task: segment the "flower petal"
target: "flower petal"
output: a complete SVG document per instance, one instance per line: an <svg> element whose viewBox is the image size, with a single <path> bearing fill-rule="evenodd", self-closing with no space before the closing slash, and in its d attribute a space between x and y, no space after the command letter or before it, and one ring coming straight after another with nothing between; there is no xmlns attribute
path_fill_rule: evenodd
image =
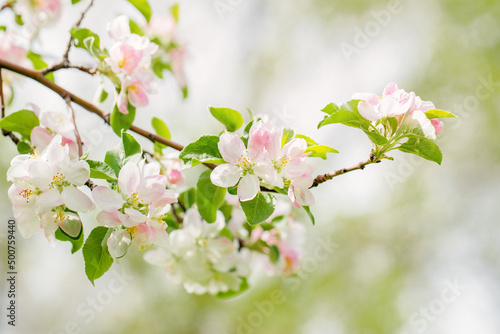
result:
<svg viewBox="0 0 500 334"><path fill-rule="evenodd" d="M120 219L121 219L124 226L128 227L132 227L136 226L141 223L143 223L147 221L147 217L145 215L138 211L134 209L130 208L125 208L124 211L125 215L120 215Z"/></svg>
<svg viewBox="0 0 500 334"><path fill-rule="evenodd" d="M119 173L118 180L118 185L121 192L130 195L135 192L136 192L141 180L139 169L137 165L132 162L127 162L122 168Z"/></svg>
<svg viewBox="0 0 500 334"><path fill-rule="evenodd" d="M247 201L252 199L256 196L260 189L260 185L259 178L255 175L245 175L240 181L237 191L238 197L239 197L241 201Z"/></svg>
<svg viewBox="0 0 500 334"><path fill-rule="evenodd" d="M123 206L124 202L122 196L118 193L105 186L98 186L92 190L92 195L95 202L105 211L111 212L115 210L119 209Z"/></svg>
<svg viewBox="0 0 500 334"><path fill-rule="evenodd" d="M55 189L50 189L46 191L39 195L36 201L36 214L42 214L45 212L49 211L53 208L63 204L63 200L59 190Z"/></svg>
<svg viewBox="0 0 500 334"><path fill-rule="evenodd" d="M109 227L113 227L120 226L122 223L119 217L118 216L118 211L110 212L105 211L101 211L97 216L96 218L99 224L105 226Z"/></svg>
<svg viewBox="0 0 500 334"><path fill-rule="evenodd" d="M238 159L246 154L246 149L244 144L240 137L234 134L230 133L225 133L220 136L220 139L218 145L219 150L224 160L227 162L234 164L238 163Z"/></svg>
<svg viewBox="0 0 500 334"><path fill-rule="evenodd" d="M65 213L68 217L68 219L61 221L58 222L59 227L68 235L74 238L78 237L82 229L82 224L81 220L79 216L72 213Z"/></svg>
<svg viewBox="0 0 500 334"><path fill-rule="evenodd" d="M84 185L86 181L90 178L90 170L89 166L87 162L82 160L73 160L69 161L64 170L65 180L77 186L81 186Z"/></svg>
<svg viewBox="0 0 500 334"><path fill-rule="evenodd" d="M68 186L70 187L65 187L61 193L61 198L65 205L70 209L79 212L89 212L94 209L94 205L90 198L80 190L73 186Z"/></svg>
<svg viewBox="0 0 500 334"><path fill-rule="evenodd" d="M167 181L166 176L162 175L158 175L156 176L151 176L144 179L139 185L137 189L138 194L139 202L143 204L147 204L160 200L166 189L166 185Z"/></svg>
<svg viewBox="0 0 500 334"><path fill-rule="evenodd" d="M53 180L54 173L50 165L46 161L38 160L31 163L28 168L32 183L37 187L43 190L48 188L50 184Z"/></svg>
<svg viewBox="0 0 500 334"><path fill-rule="evenodd" d="M210 176L211 182L215 185L221 187L229 187L233 186L237 183L240 178L242 174L241 170L237 165L229 164L223 164L216 167L212 172Z"/></svg>
<svg viewBox="0 0 500 334"><path fill-rule="evenodd" d="M381 115L374 110L372 106L369 103L362 101L358 103L358 110L362 117L366 119L371 121L375 121L381 118Z"/></svg>

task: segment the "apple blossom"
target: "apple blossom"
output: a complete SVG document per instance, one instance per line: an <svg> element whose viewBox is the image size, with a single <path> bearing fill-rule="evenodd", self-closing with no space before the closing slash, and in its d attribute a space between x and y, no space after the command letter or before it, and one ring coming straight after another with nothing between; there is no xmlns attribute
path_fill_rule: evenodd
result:
<svg viewBox="0 0 500 334"><path fill-rule="evenodd" d="M408 93L402 89L399 89L395 83L390 83L385 87L382 97L372 93L355 93L352 97L353 100L361 100L358 105L359 113L365 118L371 121L376 121L384 117L401 115L409 111L410 108L414 102L415 96L413 92Z"/></svg>
<svg viewBox="0 0 500 334"><path fill-rule="evenodd" d="M220 136L218 147L223 159L228 163L217 166L212 172L210 177L213 184L222 187L228 187L235 186L239 182L237 190L238 197L243 201L248 201L255 197L260 188L260 182L259 177L254 174L254 167L261 157L258 146L256 149L246 149L245 145L238 135L230 133L225 133Z"/></svg>
<svg viewBox="0 0 500 334"><path fill-rule="evenodd" d="M166 246L156 250L149 251L144 257L147 262L164 268L166 276L176 284L182 284L189 293L202 294L207 293L214 294L231 290L238 290L241 283L241 277L248 275L248 271L235 243L224 237L220 237L220 231L225 227L224 216L218 211L216 222L209 224L203 220L195 208L190 208L185 214L183 222L183 228L170 232Z"/></svg>
<svg viewBox="0 0 500 334"><path fill-rule="evenodd" d="M161 173L167 177L168 185L172 187L177 187L183 184L184 181L183 166L182 160L178 158L178 154L174 154L172 155L165 156L160 159L161 169Z"/></svg>
<svg viewBox="0 0 500 334"><path fill-rule="evenodd" d="M124 114L128 114L128 110L127 107L129 103L135 107L141 107L146 106L149 102L147 94L155 92L155 88L152 82L154 78L152 74L146 71L141 70L137 70L134 74L128 75L123 79L117 103L119 110Z"/></svg>
<svg viewBox="0 0 500 334"><path fill-rule="evenodd" d="M14 158L7 173L7 180L14 183L9 190L9 198L13 205L13 209L21 235L26 239L43 227L46 235L53 246L55 242L54 234L58 227L71 236L77 237L81 228L81 222L75 214L68 213L67 209L77 212L90 212L94 207L92 201L81 191L76 187L83 186L90 176L89 165L84 161L71 159L69 155L69 148L62 145L62 139L61 135L56 135L44 151L40 155L37 150L32 154L21 155Z"/></svg>
<svg viewBox="0 0 500 334"><path fill-rule="evenodd" d="M24 22L30 24L32 29L35 30L43 26L56 22L59 18L61 14L61 0L17 0L16 5L22 17Z"/></svg>
<svg viewBox="0 0 500 334"><path fill-rule="evenodd" d="M167 177L159 174L160 168L158 163L145 164L142 160L138 167L134 162L127 162L120 171L118 178L117 189L113 190L105 186L98 186L93 189L92 193L94 200L103 210L97 215L97 221L102 225L119 229L112 233L108 241L110 252L114 257L122 257L127 248L123 245L130 245L130 240L134 240L143 250L155 243L161 243L166 237L166 233L163 218L170 209L170 203L177 202L177 195L171 189L166 189L167 183Z"/></svg>

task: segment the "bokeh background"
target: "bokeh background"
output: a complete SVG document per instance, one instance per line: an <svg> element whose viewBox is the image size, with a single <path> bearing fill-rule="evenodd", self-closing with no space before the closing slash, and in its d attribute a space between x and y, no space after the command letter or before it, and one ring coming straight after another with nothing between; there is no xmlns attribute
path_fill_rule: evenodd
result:
<svg viewBox="0 0 500 334"><path fill-rule="evenodd" d="M453 0L391 1L359 0L347 1L313 0L275 1L251 0L198 0L181 2L179 36L187 47L186 69L191 96L184 101L172 78L166 79L148 107L140 110L136 123L151 130L149 121L154 115L167 121L175 140L185 144L203 134L220 132L220 125L209 116L207 105L230 107L242 111L249 107L341 151L326 162L317 161L317 173L349 166L367 158L371 147L364 133L334 125L315 130L325 104L349 100L353 92L381 92L387 82L394 82L460 117L446 122L438 141L444 155L442 166L395 152L395 159L341 176L316 189L316 227L303 217L307 230L306 260L298 278L267 277L258 273L251 277L251 289L242 296L227 301L208 296L194 296L165 280L160 269L145 264L138 253L132 252L93 286L86 279L81 251L71 256L68 243L52 249L41 234L24 241L18 235L18 315L16 329L5 325L6 222L12 215L5 177L0 177L1 257L1 333L180 333L227 334L232 333L363 334L414 333L495 334L500 332L500 205L500 114L500 2L492 0L460 1ZM35 47L50 61L57 61L65 48L69 28L86 5L84 1L74 7L67 3L61 21L45 29ZM98 0L82 24L101 34L104 45L111 43L105 32L106 23L122 12L140 21L140 14L124 1ZM7 111L12 112L32 102L45 109L66 108L59 96L26 79L19 81L14 104ZM98 158L119 141L97 117L77 108L82 135L97 144L90 154ZM99 80L71 70L56 73L56 80L69 90L92 101ZM16 149L8 139L0 138L0 175L4 175ZM77 63L91 63L82 51L72 50L69 58ZM166 12L169 1L151 1L154 11ZM0 12L0 24L10 24L13 19L8 11ZM335 245L319 257L317 247L327 242ZM223 14L214 8L221 3L227 8ZM92 226L92 216L86 217Z"/></svg>

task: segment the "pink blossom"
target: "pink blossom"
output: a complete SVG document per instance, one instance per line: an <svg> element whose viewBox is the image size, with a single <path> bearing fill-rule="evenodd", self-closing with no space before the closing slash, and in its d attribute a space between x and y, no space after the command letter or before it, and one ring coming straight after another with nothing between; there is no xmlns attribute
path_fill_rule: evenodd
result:
<svg viewBox="0 0 500 334"><path fill-rule="evenodd" d="M414 101L416 95L412 92L408 93L402 89L399 89L395 83L390 83L385 87L382 97L372 93L355 93L352 97L353 100L361 100L358 105L358 112L366 119L372 121L376 121L384 117L397 116L408 112Z"/></svg>
<svg viewBox="0 0 500 334"><path fill-rule="evenodd" d="M138 70L132 75L127 75L122 82L121 90L118 96L117 106L121 113L128 114L128 110L127 107L129 103L135 107L141 107L146 106L149 102L147 94L155 92L155 87L152 82L154 78L152 74L146 71Z"/></svg>

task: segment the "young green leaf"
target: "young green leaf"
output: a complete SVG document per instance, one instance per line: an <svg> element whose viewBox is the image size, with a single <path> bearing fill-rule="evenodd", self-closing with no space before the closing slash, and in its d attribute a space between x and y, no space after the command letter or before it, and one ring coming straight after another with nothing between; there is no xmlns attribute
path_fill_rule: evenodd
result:
<svg viewBox="0 0 500 334"><path fill-rule="evenodd" d="M365 133L374 144L379 145L383 145L387 144L387 138L374 131L366 130L364 130Z"/></svg>
<svg viewBox="0 0 500 334"><path fill-rule="evenodd" d="M450 117L455 118L457 117L453 114L449 112L442 110L437 109L434 109L430 110L424 111L428 119L441 118Z"/></svg>
<svg viewBox="0 0 500 334"><path fill-rule="evenodd" d="M370 122L366 119L362 117L358 110L358 106L359 100L351 100L339 106L334 104L330 104L322 110L330 116L325 116L325 119L318 124L318 128L330 124L340 123L348 126L357 128L366 129L368 128Z"/></svg>
<svg viewBox="0 0 500 334"><path fill-rule="evenodd" d="M271 216L275 209L276 200L274 196L270 194L266 193L258 192L256 196L252 200L246 201L240 201L241 206L246 216L247 222L251 225L255 225L260 223L264 221Z"/></svg>
<svg viewBox="0 0 500 334"><path fill-rule="evenodd" d="M138 162L141 158L142 151L139 143L135 139L131 134L123 133L122 137L122 141L119 146L112 150L106 152L104 161L115 173L115 175L119 175L121 168L129 161Z"/></svg>
<svg viewBox="0 0 500 334"><path fill-rule="evenodd" d="M249 288L249 285L246 278L244 277L240 277L241 281L240 288L239 287L238 291L230 290L226 292L221 292L217 293L216 297L218 298L225 299L231 298L240 295Z"/></svg>
<svg viewBox="0 0 500 334"><path fill-rule="evenodd" d="M221 108L209 107L211 114L218 120L225 125L228 131L233 132L239 129L243 125L244 121L242 115L238 111L228 108Z"/></svg>
<svg viewBox="0 0 500 334"><path fill-rule="evenodd" d="M16 132L22 135L25 139L30 139L31 132L33 128L40 125L38 117L33 111L24 109L13 113L0 120L0 128L1 128L7 131Z"/></svg>
<svg viewBox="0 0 500 334"><path fill-rule="evenodd" d="M410 138L407 142L398 147L399 150L406 153L411 153L419 156L425 159L436 162L440 165L442 161L442 154L437 144L432 140L424 138Z"/></svg>
<svg viewBox="0 0 500 334"><path fill-rule="evenodd" d="M101 50L100 45L100 40L99 36L87 28L73 27L70 32L73 38L73 42L76 47L81 48L89 52L93 56L103 61L108 55L106 51Z"/></svg>
<svg viewBox="0 0 500 334"><path fill-rule="evenodd" d="M171 135L169 130L167 126L161 119L154 117L152 120L152 125L156 133L160 136L169 140L171 139ZM161 144L160 143L161 147L166 147L165 145Z"/></svg>
<svg viewBox="0 0 500 334"><path fill-rule="evenodd" d="M144 36L144 32L140 25L136 23L136 22L131 19L129 19L129 25L131 33L136 34L140 36Z"/></svg>
<svg viewBox="0 0 500 334"><path fill-rule="evenodd" d="M32 148L31 147L28 143L20 141L17 145L17 149L20 154L27 154L32 152Z"/></svg>
<svg viewBox="0 0 500 334"><path fill-rule="evenodd" d="M90 177L92 178L110 180L117 180L115 172L109 165L103 162L99 161L90 160L86 160L90 167Z"/></svg>
<svg viewBox="0 0 500 334"><path fill-rule="evenodd" d="M151 14L152 14L150 6L147 0L128 0L128 2L132 4L136 9L138 9L145 18L147 22L149 22L151 18Z"/></svg>
<svg viewBox="0 0 500 334"><path fill-rule="evenodd" d="M210 179L211 170L207 170L203 173L202 173L197 183L196 202L198 210L203 219L209 223L212 223L216 221L217 212L220 206L223 204L226 192L225 188L218 187L213 184Z"/></svg>
<svg viewBox="0 0 500 334"><path fill-rule="evenodd" d="M281 143L281 147L282 147L292 140L294 137L294 130L289 128L284 128L282 132Z"/></svg>
<svg viewBox="0 0 500 334"><path fill-rule="evenodd" d="M29 51L26 56L31 62L33 66L34 69L39 70L46 68L48 66L47 64L40 55L31 51ZM49 73L44 76L49 80L54 82L54 76L52 72Z"/></svg>
<svg viewBox="0 0 500 334"><path fill-rule="evenodd" d="M55 236L57 240L63 241L67 241L71 242L72 246L71 253L73 254L79 250L82 246L84 241L84 237L83 226L78 237L74 238L65 233L61 228L58 228L55 233Z"/></svg>
<svg viewBox="0 0 500 334"><path fill-rule="evenodd" d="M187 209L191 208L196 202L196 189L194 188L190 188L179 195L178 200L183 206Z"/></svg>
<svg viewBox="0 0 500 334"><path fill-rule="evenodd" d="M103 275L111 266L113 262L113 259L109 253L106 243L109 229L105 227L101 226L94 228L88 237L83 247L83 255L85 263L85 271L88 278L94 286L94 280Z"/></svg>
<svg viewBox="0 0 500 334"><path fill-rule="evenodd" d="M118 136L122 136L121 135L122 130L126 131L131 127L135 118L136 111L134 106L128 104L128 114L124 114L120 112L117 106L114 107L113 112L110 119L110 123L113 130Z"/></svg>
<svg viewBox="0 0 500 334"><path fill-rule="evenodd" d="M191 166L195 166L201 163L223 163L224 161L218 149L219 136L207 135L201 137L197 140L187 145L180 153L179 157L187 164L191 164Z"/></svg>
<svg viewBox="0 0 500 334"><path fill-rule="evenodd" d="M142 154L142 149L140 145L132 135L124 132L122 134L122 142L124 149L124 157L125 159L132 156Z"/></svg>
<svg viewBox="0 0 500 334"><path fill-rule="evenodd" d="M309 156L307 157L318 157L323 159L327 159L327 153L339 153L339 151L325 145L313 145L315 146L311 146L306 149L305 153L311 152Z"/></svg>

